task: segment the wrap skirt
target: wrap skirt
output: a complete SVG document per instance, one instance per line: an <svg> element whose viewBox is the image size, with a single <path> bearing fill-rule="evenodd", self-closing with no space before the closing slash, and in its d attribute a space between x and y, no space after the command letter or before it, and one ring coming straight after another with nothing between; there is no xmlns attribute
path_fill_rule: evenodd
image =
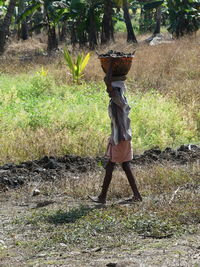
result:
<svg viewBox="0 0 200 267"><path fill-rule="evenodd" d="M126 161L131 161L133 157L132 147L131 146L131 142L130 140L120 141L117 145L113 145L109 140L107 148L106 155L109 159L112 162L119 163L128 162Z"/></svg>

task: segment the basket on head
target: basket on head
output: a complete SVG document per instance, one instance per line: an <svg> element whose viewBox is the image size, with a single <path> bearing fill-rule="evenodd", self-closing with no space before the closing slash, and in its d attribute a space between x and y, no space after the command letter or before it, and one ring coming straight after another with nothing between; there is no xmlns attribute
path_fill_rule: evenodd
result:
<svg viewBox="0 0 200 267"><path fill-rule="evenodd" d="M122 76L127 75L131 67L132 63L133 56L124 56L120 57L111 57L113 58L112 67L112 76ZM105 73L107 73L109 65L110 57L103 57L99 56L98 58L100 59L101 65L102 68Z"/></svg>

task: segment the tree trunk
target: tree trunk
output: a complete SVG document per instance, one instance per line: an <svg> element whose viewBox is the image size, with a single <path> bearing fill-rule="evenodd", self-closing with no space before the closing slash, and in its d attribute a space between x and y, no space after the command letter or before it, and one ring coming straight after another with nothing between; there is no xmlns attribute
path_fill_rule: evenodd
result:
<svg viewBox="0 0 200 267"><path fill-rule="evenodd" d="M85 28L83 28L81 24L82 24L82 21L84 21L84 17L80 16L76 23L77 38L78 40L79 47L82 48L86 45L87 41L87 38Z"/></svg>
<svg viewBox="0 0 200 267"><path fill-rule="evenodd" d="M28 34L28 30L27 19L26 17L20 24L19 34L18 38L21 38L23 40L27 40L29 36ZM25 0L20 0L18 5L19 13L20 14L24 11L26 6L25 5Z"/></svg>
<svg viewBox="0 0 200 267"><path fill-rule="evenodd" d="M156 34L160 34L161 20L161 6L158 6L156 9L156 24L155 29L153 34L156 35Z"/></svg>
<svg viewBox="0 0 200 267"><path fill-rule="evenodd" d="M127 42L130 42L137 43L137 40L135 35L133 29L131 21L128 7L127 0L123 0L123 5L124 19L126 24L127 32Z"/></svg>
<svg viewBox="0 0 200 267"><path fill-rule="evenodd" d="M71 34L70 32L71 38L71 43L73 47L73 49L74 49L78 41L77 40L77 31L75 27L75 23L73 22L71 26Z"/></svg>
<svg viewBox="0 0 200 267"><path fill-rule="evenodd" d="M78 35L78 40L79 46L80 48L84 48L86 44L86 39L87 39L85 31L81 31L83 32L79 32Z"/></svg>
<svg viewBox="0 0 200 267"><path fill-rule="evenodd" d="M40 24L43 20L43 19L45 20L46 18L44 14L43 15L42 11L37 11L34 15L33 19L30 20L30 24L33 24L29 26L31 27L29 28L31 28L36 25ZM35 34L38 35L36 34L41 34L41 28L36 28L34 31ZM29 32L32 33L32 32L33 31Z"/></svg>
<svg viewBox="0 0 200 267"><path fill-rule="evenodd" d="M5 49L6 39L6 37L9 31L9 26L10 28L11 21L14 11L15 6L16 4L16 0L10 0L8 7L7 12L1 25L0 26L0 54L4 54L3 53Z"/></svg>
<svg viewBox="0 0 200 267"><path fill-rule="evenodd" d="M114 41L114 28L112 18L113 10L112 5L112 1L110 0L104 0L104 13L103 17L102 26L101 43L103 44L107 43L112 40Z"/></svg>
<svg viewBox="0 0 200 267"><path fill-rule="evenodd" d="M61 41L65 41L67 34L67 27L65 22L63 22L60 27L59 34L59 40Z"/></svg>
<svg viewBox="0 0 200 267"><path fill-rule="evenodd" d="M89 48L92 50L94 50L97 45L97 35L96 30L95 17L94 8L91 8L89 14L89 38L88 36L89 40Z"/></svg>
<svg viewBox="0 0 200 267"><path fill-rule="evenodd" d="M29 37L28 27L26 19L24 19L21 24L21 39L23 40L27 40Z"/></svg>
<svg viewBox="0 0 200 267"><path fill-rule="evenodd" d="M48 45L47 49L50 53L53 50L57 50L58 48L58 42L56 34L55 25L51 26L49 26L48 31Z"/></svg>

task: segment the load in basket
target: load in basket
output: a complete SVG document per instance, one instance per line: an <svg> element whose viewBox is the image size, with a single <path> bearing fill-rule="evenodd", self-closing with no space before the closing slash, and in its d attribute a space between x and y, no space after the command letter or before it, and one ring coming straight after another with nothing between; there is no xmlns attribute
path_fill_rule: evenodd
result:
<svg viewBox="0 0 200 267"><path fill-rule="evenodd" d="M123 76L127 75L131 67L135 51L132 53L127 53L112 51L112 50L105 54L98 54L98 57L101 63L101 66L104 72L107 73L109 65L110 59L111 57L112 59L112 76L116 77L117 76Z"/></svg>

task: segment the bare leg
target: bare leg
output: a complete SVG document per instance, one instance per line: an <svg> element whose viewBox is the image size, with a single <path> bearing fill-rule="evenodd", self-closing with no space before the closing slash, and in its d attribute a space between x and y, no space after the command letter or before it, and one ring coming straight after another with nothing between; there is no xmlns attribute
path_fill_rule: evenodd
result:
<svg viewBox="0 0 200 267"><path fill-rule="evenodd" d="M135 179L131 170L129 162L123 162L122 165L122 167L126 175L130 185L133 192L134 196L133 200L138 201L142 201L142 198L139 192L136 184Z"/></svg>
<svg viewBox="0 0 200 267"><path fill-rule="evenodd" d="M115 163L114 163L110 161L109 161L106 166L106 172L103 183L102 188L102 190L99 196L97 197L90 197L91 200L98 203L105 203L106 201L107 192L112 178L112 174L115 166Z"/></svg>

